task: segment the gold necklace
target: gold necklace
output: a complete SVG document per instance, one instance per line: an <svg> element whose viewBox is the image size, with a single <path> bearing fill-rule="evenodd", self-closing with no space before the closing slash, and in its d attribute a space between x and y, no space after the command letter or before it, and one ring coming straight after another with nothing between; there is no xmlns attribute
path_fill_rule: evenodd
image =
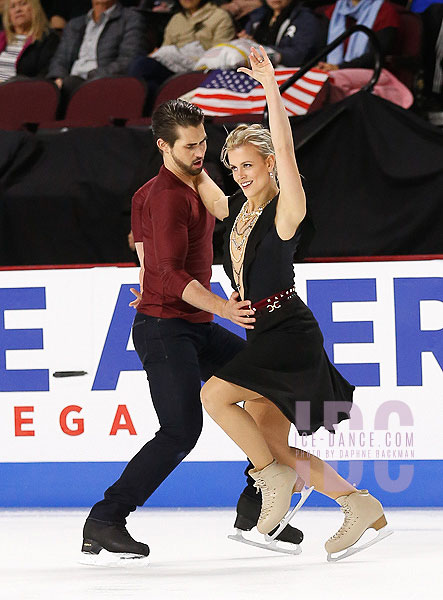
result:
<svg viewBox="0 0 443 600"><path fill-rule="evenodd" d="M253 228L264 209L272 200L274 198L271 198L255 210L250 212L247 211L248 202L246 201L242 207L236 218L230 234L230 249L231 259L234 277L236 284L237 291L240 291L240 279L243 266L243 261L247 242L250 234ZM243 230L239 230L239 221L241 221L246 224ZM234 263L241 263L240 268L237 270L234 265ZM237 251L239 253L237 258L235 255Z"/></svg>

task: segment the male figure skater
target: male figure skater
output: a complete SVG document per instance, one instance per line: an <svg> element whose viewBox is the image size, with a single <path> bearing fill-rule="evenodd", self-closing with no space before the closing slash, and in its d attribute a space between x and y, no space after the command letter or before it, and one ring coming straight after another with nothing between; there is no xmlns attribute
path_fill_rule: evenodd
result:
<svg viewBox="0 0 443 600"><path fill-rule="evenodd" d="M153 114L152 127L164 163L158 175L138 190L133 199L133 230L141 265L141 295L132 303L137 309L133 327L133 342L148 377L152 400L160 423L159 431L130 461L119 479L104 493L104 499L93 506L84 526L82 552L97 555L102 549L127 556L140 557L149 555L149 547L133 539L125 528L126 517L145 502L171 472L195 446L202 428L202 411L200 399L201 380L206 380L243 348L244 340L212 322L214 313L246 328L252 328L255 320L248 301L239 301L235 291L228 301L212 293L210 289L214 219L205 208L197 192L196 182L202 171L207 139L203 123L204 115L198 107L180 100L171 100L161 105ZM261 506L261 498L249 484L240 498L236 526L245 531L256 525ZM303 536L297 529L287 526L278 538L298 544Z"/></svg>

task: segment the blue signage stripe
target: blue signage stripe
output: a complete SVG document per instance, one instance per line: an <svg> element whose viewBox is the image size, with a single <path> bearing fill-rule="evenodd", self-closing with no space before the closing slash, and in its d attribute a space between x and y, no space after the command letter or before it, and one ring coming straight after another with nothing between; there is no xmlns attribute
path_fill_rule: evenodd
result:
<svg viewBox="0 0 443 600"><path fill-rule="evenodd" d="M45 463L0 463L0 507L69 507L90 506L103 497L103 491L120 476L125 464L120 462L49 462ZM342 461L338 463L339 472L346 478L355 479L355 473L359 473L362 477L357 484L359 488L368 488L385 506L410 507L432 507L443 506L443 460L416 460L412 461ZM237 462L182 462L147 502L145 506L160 507L228 507L235 506L239 495L245 484L243 470L247 463ZM334 501L314 492L308 500L307 506L318 507L334 506ZM397 485L405 474L403 481L408 486ZM400 491L392 491L396 486Z"/></svg>

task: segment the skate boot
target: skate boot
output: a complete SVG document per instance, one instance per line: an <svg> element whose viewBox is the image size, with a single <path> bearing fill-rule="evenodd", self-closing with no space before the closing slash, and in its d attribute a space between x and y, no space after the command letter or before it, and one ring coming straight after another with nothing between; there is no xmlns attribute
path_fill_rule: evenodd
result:
<svg viewBox="0 0 443 600"><path fill-rule="evenodd" d="M114 558L119 559L135 559L147 557L150 551L149 547L145 544L135 541L128 532L124 524L106 522L88 518L85 523L83 531L83 536L82 553L90 555L98 555L103 549L114 554Z"/></svg>
<svg viewBox="0 0 443 600"><path fill-rule="evenodd" d="M302 541L304 537L302 531L287 524L278 535L273 539L265 535L265 541L256 541L243 536L243 532L251 531L257 524L261 509L261 496L255 493L251 483L241 494L237 504L237 516L234 524L235 534L227 536L232 540L280 553L296 555L301 553L301 549L299 545ZM276 531L272 530L270 536Z"/></svg>
<svg viewBox="0 0 443 600"><path fill-rule="evenodd" d="M234 525L235 528L243 531L249 531L254 528L257 524L261 509L261 500L260 496L255 494L255 498L244 492L241 495L237 504L237 516ZM275 539L280 541L298 545L302 542L304 537L302 531L289 525L287 525L276 537ZM273 529L270 533L271 536L274 531Z"/></svg>
<svg viewBox="0 0 443 600"><path fill-rule="evenodd" d="M341 510L345 516L343 524L340 528L325 544L325 548L328 553L327 560L334 562L366 549L394 532L384 529L387 524L381 503L366 490L358 490L349 495L341 496L335 500L341 505ZM378 536L374 539L358 547L353 546L370 527L379 532ZM347 551L339 556L332 557L333 553Z"/></svg>
<svg viewBox="0 0 443 600"><path fill-rule="evenodd" d="M289 509L292 495L295 492L302 492L305 484L304 480L299 477L295 470L286 465L281 465L274 460L271 464L260 470L254 469L250 470L249 474L255 481L254 486L262 491L262 506L257 525L257 528L260 533L267 534L278 526L280 522L285 516Z"/></svg>

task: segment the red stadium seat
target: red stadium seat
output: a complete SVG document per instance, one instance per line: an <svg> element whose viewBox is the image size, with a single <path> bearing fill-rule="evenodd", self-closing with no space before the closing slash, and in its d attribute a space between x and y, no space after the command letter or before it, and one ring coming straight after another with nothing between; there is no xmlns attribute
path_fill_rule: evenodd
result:
<svg viewBox="0 0 443 600"><path fill-rule="evenodd" d="M0 84L0 129L9 130L16 130L21 128L27 123L37 124L43 121L55 119L56 111L59 100L59 90L53 83L45 80L40 81L36 80L16 80Z"/></svg>
<svg viewBox="0 0 443 600"><path fill-rule="evenodd" d="M85 125L96 126L108 125L116 120L127 120L141 117L146 96L146 88L143 82L133 77L110 77L88 81L76 90L69 102L64 120L64 124L81 122Z"/></svg>
<svg viewBox="0 0 443 600"><path fill-rule="evenodd" d="M170 77L159 89L154 105L154 110L162 103L171 99L175 99L192 90L198 87L203 80L209 75L201 71L193 71L177 75Z"/></svg>
<svg viewBox="0 0 443 600"><path fill-rule="evenodd" d="M168 100L175 99L198 87L201 82L207 77L207 74L200 71L196 71L175 75L166 80L159 89L152 111L154 111L159 105ZM131 119L127 121L126 125L130 127L138 127L149 126L151 123L151 117L144 117L142 118Z"/></svg>
<svg viewBox="0 0 443 600"><path fill-rule="evenodd" d="M400 25L393 54L385 57L385 66L391 72L412 91L415 89L417 82L417 77L422 65L422 47L423 25L422 20L420 15L410 12L400 5L394 4L393 5L399 14Z"/></svg>

